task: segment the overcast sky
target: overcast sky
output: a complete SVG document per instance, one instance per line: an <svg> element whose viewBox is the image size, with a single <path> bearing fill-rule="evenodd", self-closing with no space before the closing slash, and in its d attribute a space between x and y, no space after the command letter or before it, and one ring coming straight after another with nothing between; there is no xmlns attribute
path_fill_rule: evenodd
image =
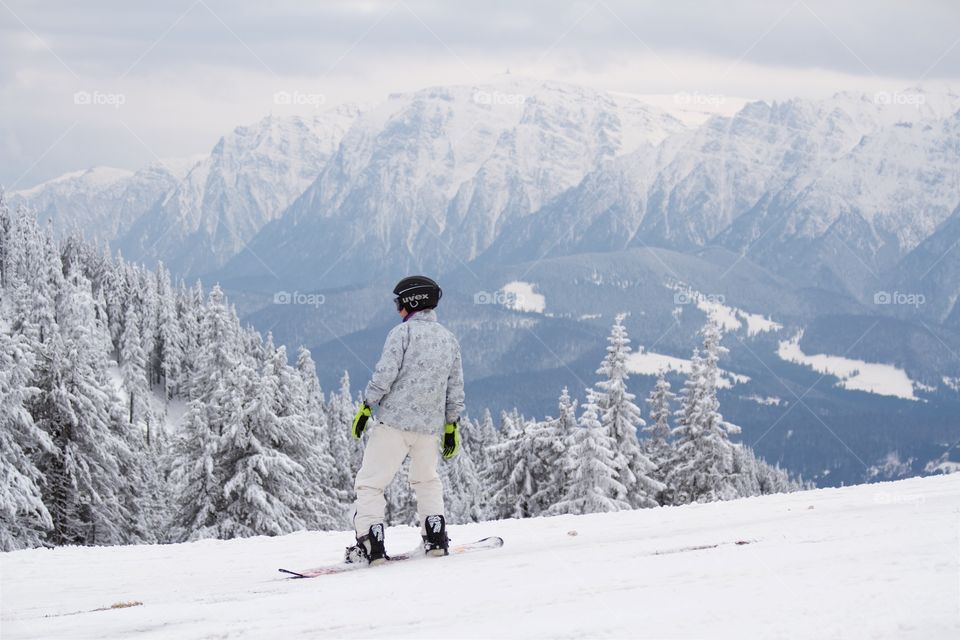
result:
<svg viewBox="0 0 960 640"><path fill-rule="evenodd" d="M389 93L440 84L477 84L494 81L505 72L633 93L699 93L762 99L827 96L839 90L894 91L917 85L960 87L960 4L957 0L885 1L800 0L619 2L615 0L438 2L412 0L339 2L277 0L53 1L0 0L0 185L21 189L65 172L95 165L136 168L156 159L206 153L223 133L272 113L310 113L313 106L287 107L274 104L274 92L285 90L323 96L324 108L343 102L377 102ZM86 92L105 104L75 104L76 92Z"/></svg>

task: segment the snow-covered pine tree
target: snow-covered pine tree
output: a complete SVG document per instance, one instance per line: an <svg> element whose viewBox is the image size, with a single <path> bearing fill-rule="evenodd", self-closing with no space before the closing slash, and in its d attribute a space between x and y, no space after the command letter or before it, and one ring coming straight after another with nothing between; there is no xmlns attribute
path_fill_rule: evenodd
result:
<svg viewBox="0 0 960 640"><path fill-rule="evenodd" d="M149 444L144 442L142 457L143 479L143 494L141 498L144 526L151 540L163 543L173 542L174 538L169 530L175 495L171 490L169 480L169 471L172 465L170 457L172 450L169 434L159 424L152 431L154 435Z"/></svg>
<svg viewBox="0 0 960 640"><path fill-rule="evenodd" d="M671 455L671 446L669 441L671 429L669 419L672 411L671 404L674 400L675 396L663 372L659 373L655 386L646 401L650 408L649 414L651 423L642 430L649 435L646 439L642 441L647 457L656 465L652 476L662 484L666 481L667 462ZM662 489L657 495L659 504L665 504L665 498Z"/></svg>
<svg viewBox="0 0 960 640"><path fill-rule="evenodd" d="M344 516L349 502L349 492L340 485L339 475L340 471L331 451L331 436L325 400L316 372L316 366L308 349L301 346L298 351L297 369L304 391L305 408L309 437L314 444L312 451L314 458L308 465L308 489L309 498L313 503L314 521L308 524L313 528L324 530L335 530L349 525Z"/></svg>
<svg viewBox="0 0 960 640"><path fill-rule="evenodd" d="M627 359L631 353L630 340L623 324L624 314L617 314L608 339L607 353L597 373L604 377L597 383L593 398L598 407L600 422L615 441L614 463L620 482L625 487L625 493L615 497L637 508L658 506L656 496L663 490L663 484L654 478L656 466L645 454L638 438L638 431L645 426L639 407L634 403L635 395L627 390L626 382L629 378L627 370Z"/></svg>
<svg viewBox="0 0 960 640"><path fill-rule="evenodd" d="M599 411L593 390L587 390L587 401L583 405L584 411L580 418L580 425L575 431L568 448L566 473L571 483L562 499L550 509L551 514L580 514L615 511L632 508L629 503L617 497L625 494L626 489L620 481L614 465L614 440L600 422Z"/></svg>
<svg viewBox="0 0 960 640"><path fill-rule="evenodd" d="M523 421L516 409L511 412L502 412L498 441L488 450L488 466L481 471L481 478L489 496L484 507L485 519L501 519L521 516L516 515L522 498L513 472L519 461L518 445L521 438Z"/></svg>
<svg viewBox="0 0 960 640"><path fill-rule="evenodd" d="M176 480L178 509L173 524L181 540L223 536L225 532L220 525L225 504L223 494L225 466L222 439L226 431L242 423L246 397L244 375L253 375L240 348L240 326L235 314L227 306L220 286L215 286L211 291L203 315L192 377L189 383L192 397L176 446L179 454L175 459L174 476Z"/></svg>
<svg viewBox="0 0 960 640"><path fill-rule="evenodd" d="M489 409L484 409L480 421L473 422L463 425L461 437L470 449L472 460L481 479L489 466L489 459L490 453L500 438ZM488 497L485 492L484 498Z"/></svg>
<svg viewBox="0 0 960 640"><path fill-rule="evenodd" d="M479 474L473 460L471 444L461 436L461 448L457 455L440 463L440 473L444 488L444 498L447 523L462 524L481 521L484 517L481 503L483 490ZM463 420L460 429L466 429L472 426L469 420Z"/></svg>
<svg viewBox="0 0 960 640"><path fill-rule="evenodd" d="M573 437L577 428L574 404L569 395L568 389L564 386L558 401L558 416L541 423L536 433L538 442L537 447L543 476L531 501L537 514L547 513L565 496L571 483L569 471L575 466L568 456Z"/></svg>
<svg viewBox="0 0 960 640"><path fill-rule="evenodd" d="M124 543L153 543L157 541L159 532L154 525L158 520L149 510L157 506L151 502L151 488L149 448L146 442L144 430L131 426L127 420L126 408L122 401L115 395L111 407L111 419L110 424L116 444L113 454L120 474L124 481L115 488L123 519L121 524ZM110 339L104 334L105 343Z"/></svg>
<svg viewBox="0 0 960 640"><path fill-rule="evenodd" d="M316 468L321 444L315 437L316 431L310 421L310 414L308 410L306 387L298 371L289 365L286 347L280 346L275 349L272 358L274 369L277 373L278 385L278 400L277 415L279 416L282 435L280 450L303 467L305 477L303 489L305 503L301 509L301 513L306 523L310 524L318 522L320 513L326 513L337 506L322 504L314 499L313 489L307 489L315 484L318 473Z"/></svg>
<svg viewBox="0 0 960 640"><path fill-rule="evenodd" d="M159 356L156 346L157 342L156 338L159 331L157 324L157 311L158 301L156 285L156 277L141 266L132 267L129 279L134 289L131 299L135 300L140 326L141 345L146 359L145 368L145 373L149 387L159 383L159 375L155 374L159 366Z"/></svg>
<svg viewBox="0 0 960 640"><path fill-rule="evenodd" d="M307 508L305 487L307 480L304 467L289 454L294 451L307 459L305 421L289 403L281 388L282 369L287 365L284 351L276 356L268 357L259 374L251 369L249 360L243 357L237 366L237 373L243 387L244 407L240 421L225 424L220 443L220 462L224 475L223 493L224 504L219 525L220 536L226 538L285 534L306 528L306 519L300 515ZM266 349L273 348L270 340Z"/></svg>
<svg viewBox="0 0 960 640"><path fill-rule="evenodd" d="M519 421L521 428L514 431L514 437L509 441L500 444L503 446L510 446L514 457L513 466L510 472L509 482L513 485L513 492L515 496L515 502L508 517L521 518L540 516L540 509L533 498L541 491L541 487L550 481L550 469L544 464L542 456L545 448L549 448L553 445L542 423L532 420L523 419Z"/></svg>
<svg viewBox="0 0 960 640"><path fill-rule="evenodd" d="M710 320L701 331L703 338L702 350L694 351L691 370L682 392L681 408L676 412L676 425L673 431L674 447L666 478L672 505L690 502L705 502L735 498L739 481L734 463L735 448L728 435L740 432L740 428L723 420L719 410L717 387L719 373L718 360L727 350L720 343L722 335L716 321Z"/></svg>
<svg viewBox="0 0 960 640"><path fill-rule="evenodd" d="M205 299L202 285L199 279L192 288L187 289L182 282L178 297L178 313L181 323L184 345L184 355L180 386L181 394L188 399L196 398L196 391L192 386L198 366L197 360L202 339L202 326L206 311Z"/></svg>
<svg viewBox="0 0 960 640"><path fill-rule="evenodd" d="M154 379L159 382L167 399L172 399L177 392L183 366L184 350L184 338L177 310L177 300L172 287L169 273L162 262L158 266L156 277L157 294L156 315L157 334L153 360L151 366Z"/></svg>
<svg viewBox="0 0 960 640"><path fill-rule="evenodd" d="M150 335L155 332L154 324L142 322L144 308L149 309L149 284L128 289L118 358L120 387L111 402L111 424L118 447L115 451L115 458L125 482L117 488L118 499L124 514L124 538L128 541L153 542L163 539L169 501L165 489L164 472L160 465L165 438L160 424L153 412L150 394L149 353ZM72 234L62 244L64 272L78 271L88 278L93 300L93 324L88 328L101 338L100 349L105 357L114 349L110 332L110 322L106 301L109 274L112 268L109 256L98 253L78 236ZM129 281L136 282L154 278L145 268L129 265Z"/></svg>
<svg viewBox="0 0 960 640"><path fill-rule="evenodd" d="M41 487L44 479L34 460L41 454L54 452L53 445L48 435L36 425L28 409L29 402L38 390L30 385L34 365L33 350L24 336L10 336L0 331L0 552L40 546L46 534L53 526L50 514L42 499Z"/></svg>
<svg viewBox="0 0 960 640"><path fill-rule="evenodd" d="M106 309L109 332L114 356L120 353L125 310L129 297L129 286L127 280L127 269L121 253L118 250L116 260L111 260L108 254L106 258L106 265L102 276L103 280L102 284Z"/></svg>
<svg viewBox="0 0 960 640"><path fill-rule="evenodd" d="M218 464L220 439L217 433L210 425L207 406L201 398L191 400L183 417L181 428L173 445L171 478L175 505L169 529L174 540L183 541L219 537L218 516L223 504L221 474Z"/></svg>
<svg viewBox="0 0 960 640"><path fill-rule="evenodd" d="M787 472L776 466L771 465L756 455L753 450L744 444L736 444L734 450L734 461L735 477L737 481L738 496L752 496L791 492L801 490L805 488L803 483L792 479Z"/></svg>
<svg viewBox="0 0 960 640"><path fill-rule="evenodd" d="M272 354L275 348L273 341L272 333L268 333L265 342L263 337L254 329L248 326L241 329L239 333L240 337L240 349L250 361L250 366L257 368L262 366L269 358L269 354ZM230 309L232 314L236 315L235 307L231 304Z"/></svg>
<svg viewBox="0 0 960 640"><path fill-rule="evenodd" d="M44 345L37 385L40 389L31 409L37 423L51 438L55 451L41 457L40 467L45 476L44 499L54 523L48 539L54 544L113 544L131 541L124 525L132 520L122 501L123 492L131 480L123 475L120 462L129 454L125 444L118 436L118 426L115 421L119 413L106 373L107 337L99 335L94 317L94 305L89 283L74 267L63 281L56 312L59 323Z"/></svg>
<svg viewBox="0 0 960 640"><path fill-rule="evenodd" d="M9 269L11 310L11 326L13 331L24 335L38 348L49 340L49 336L56 331L56 301L58 293L62 290L63 272L60 257L51 240L43 235L34 218L21 208L13 221L8 249Z"/></svg>
<svg viewBox="0 0 960 640"><path fill-rule="evenodd" d="M330 452L337 466L338 472L336 486L352 499L354 495L354 480L362 459L362 446L355 442L350 433L352 422L357 406L357 401L352 396L349 373L345 370L341 378L339 390L331 395L327 413L329 417L329 432Z"/></svg>
<svg viewBox="0 0 960 640"><path fill-rule="evenodd" d="M137 305L130 304L126 311L121 334L119 364L122 383L127 395L127 420L129 425L145 429L148 444L150 440L149 426L151 421L149 414L150 408L148 395L147 360L140 332L141 325Z"/></svg>

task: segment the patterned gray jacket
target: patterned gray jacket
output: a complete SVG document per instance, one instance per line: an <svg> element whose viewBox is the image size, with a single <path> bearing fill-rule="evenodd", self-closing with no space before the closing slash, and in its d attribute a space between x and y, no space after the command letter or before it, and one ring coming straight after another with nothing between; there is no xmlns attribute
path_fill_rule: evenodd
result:
<svg viewBox="0 0 960 640"><path fill-rule="evenodd" d="M388 333L383 351L374 373L363 394L364 399L370 406L379 405L377 420L395 428L424 433L439 433L445 423L458 420L464 407L463 373L459 343L453 334L439 323L435 310L418 311Z"/></svg>

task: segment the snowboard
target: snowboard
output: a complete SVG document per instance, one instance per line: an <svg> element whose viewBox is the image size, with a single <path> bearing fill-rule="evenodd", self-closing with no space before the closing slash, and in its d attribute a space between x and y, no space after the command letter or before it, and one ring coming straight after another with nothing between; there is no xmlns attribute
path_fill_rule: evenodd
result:
<svg viewBox="0 0 960 640"><path fill-rule="evenodd" d="M318 576L335 574L367 568L371 566L363 563L348 563L342 562L337 564L300 571L296 571L280 568L279 572L286 574L289 579L313 578ZM503 546L504 542L502 538L495 536L481 539L470 543L456 544L449 546L449 555L460 555L473 552L498 548ZM373 567L384 566L403 561L425 558L429 557L420 548L410 552L391 555L389 561Z"/></svg>

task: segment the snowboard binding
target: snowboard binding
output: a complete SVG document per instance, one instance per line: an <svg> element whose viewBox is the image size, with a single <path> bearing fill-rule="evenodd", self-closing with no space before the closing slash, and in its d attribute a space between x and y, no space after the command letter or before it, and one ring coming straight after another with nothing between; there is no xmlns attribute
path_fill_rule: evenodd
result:
<svg viewBox="0 0 960 640"><path fill-rule="evenodd" d="M384 535L384 527L382 522L371 526L367 535L357 537L357 544L346 548L344 561L349 564L365 562L371 565L380 564L390 559L385 550Z"/></svg>
<svg viewBox="0 0 960 640"><path fill-rule="evenodd" d="M425 528L426 534L422 534L424 553L429 556L444 556L449 555L449 539L447 534L444 515L431 515L426 517Z"/></svg>

